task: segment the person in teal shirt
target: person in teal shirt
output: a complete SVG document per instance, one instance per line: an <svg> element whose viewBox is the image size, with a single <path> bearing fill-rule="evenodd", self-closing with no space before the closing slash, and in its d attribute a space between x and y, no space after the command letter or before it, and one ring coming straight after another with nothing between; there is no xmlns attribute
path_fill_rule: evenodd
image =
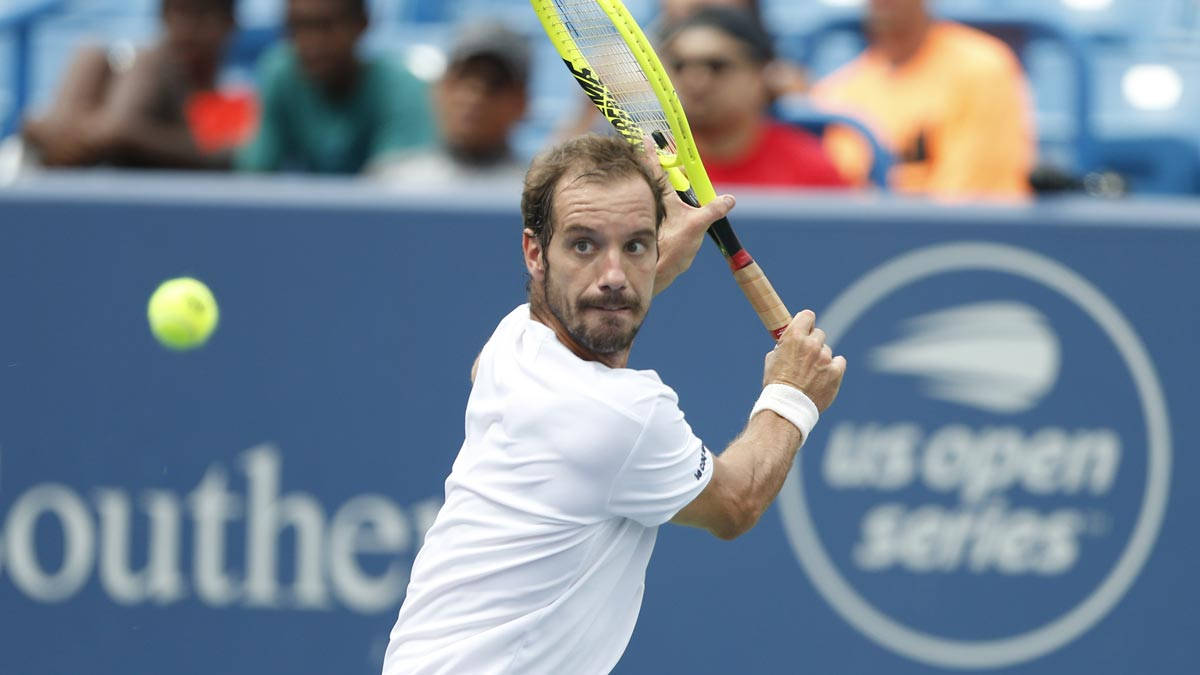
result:
<svg viewBox="0 0 1200 675"><path fill-rule="evenodd" d="M289 40L265 53L259 64L261 118L257 136L237 153L236 168L247 171L352 174L368 171L431 143L436 136L425 85L399 64L386 57L363 59L356 52L357 44L369 22L364 0L288 0L286 26Z"/></svg>

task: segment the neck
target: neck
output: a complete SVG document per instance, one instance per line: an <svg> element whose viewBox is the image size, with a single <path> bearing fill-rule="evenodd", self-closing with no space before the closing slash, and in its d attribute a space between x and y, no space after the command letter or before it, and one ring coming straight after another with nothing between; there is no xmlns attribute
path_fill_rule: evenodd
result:
<svg viewBox="0 0 1200 675"><path fill-rule="evenodd" d="M931 17L924 11L909 18L887 27L876 26L871 31L871 45L894 65L901 65L913 57L921 47L933 22Z"/></svg>
<svg viewBox="0 0 1200 675"><path fill-rule="evenodd" d="M531 292L530 313L532 319L549 327L555 334L559 342L565 346L574 354L582 360L602 363L610 368L624 368L628 361L629 349L611 354L597 354L585 348L572 338L569 332L547 307L544 302L539 302Z"/></svg>
<svg viewBox="0 0 1200 675"><path fill-rule="evenodd" d="M342 71L340 75L331 82L324 85L324 90L326 95L333 99L339 99L348 96L354 89L361 74L362 68L361 63L356 56L346 66Z"/></svg>
<svg viewBox="0 0 1200 675"><path fill-rule="evenodd" d="M698 129L696 133L697 144L705 158L720 161L735 161L744 156L757 140L760 129L761 120L756 116L748 116L726 125L719 125L711 129Z"/></svg>

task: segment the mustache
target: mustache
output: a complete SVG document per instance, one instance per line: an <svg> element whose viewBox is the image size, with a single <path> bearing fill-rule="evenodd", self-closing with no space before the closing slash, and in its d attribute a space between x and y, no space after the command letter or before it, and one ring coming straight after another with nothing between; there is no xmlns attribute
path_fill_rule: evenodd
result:
<svg viewBox="0 0 1200 675"><path fill-rule="evenodd" d="M624 293L620 291L607 291L595 296L581 298L578 303L580 307L612 310L617 309L629 309L636 313L641 310L641 302L637 295L630 293Z"/></svg>

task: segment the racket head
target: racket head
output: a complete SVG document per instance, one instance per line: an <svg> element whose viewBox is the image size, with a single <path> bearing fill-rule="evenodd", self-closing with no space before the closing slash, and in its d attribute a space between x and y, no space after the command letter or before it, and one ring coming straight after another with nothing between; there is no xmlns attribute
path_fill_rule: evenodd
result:
<svg viewBox="0 0 1200 675"><path fill-rule="evenodd" d="M713 200L716 195L702 162L681 104L669 76L642 30L620 0L530 0L546 33L576 80L604 116L625 139L639 145L649 142L650 135L657 131L667 138L669 147L659 152L677 156L701 206Z"/></svg>

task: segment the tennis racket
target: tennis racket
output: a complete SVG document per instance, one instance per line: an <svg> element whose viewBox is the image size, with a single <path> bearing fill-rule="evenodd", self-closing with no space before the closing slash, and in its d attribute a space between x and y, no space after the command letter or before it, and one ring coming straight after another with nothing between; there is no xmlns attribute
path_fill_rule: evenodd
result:
<svg viewBox="0 0 1200 675"><path fill-rule="evenodd" d="M651 139L657 146L659 159L680 199L693 206L702 206L717 197L704 168L675 89L647 38L620 0L530 0L546 32L575 80L621 136L640 147ZM739 286L774 339L779 339L792 317L759 266L741 244L727 219L723 218L711 225L708 233L726 259Z"/></svg>

